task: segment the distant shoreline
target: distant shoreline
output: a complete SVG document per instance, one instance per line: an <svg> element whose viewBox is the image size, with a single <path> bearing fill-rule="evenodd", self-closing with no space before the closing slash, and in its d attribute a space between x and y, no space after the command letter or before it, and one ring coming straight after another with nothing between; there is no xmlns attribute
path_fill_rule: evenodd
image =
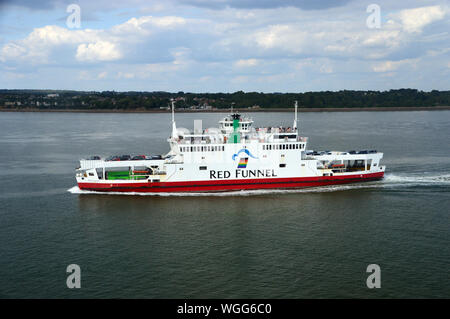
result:
<svg viewBox="0 0 450 319"><path fill-rule="evenodd" d="M431 111L450 110L450 106L436 106L432 107L363 107L341 108L299 108L298 112L375 112L398 111ZM8 108L0 107L0 112L57 112L80 113L169 113L169 110L144 110L136 109L132 110L116 109L92 109L88 110L84 109L49 109L27 108ZM258 112L293 112L294 108L262 108L261 109L235 108L234 110L241 113ZM229 113L230 109L215 109L213 110L176 110L177 113Z"/></svg>

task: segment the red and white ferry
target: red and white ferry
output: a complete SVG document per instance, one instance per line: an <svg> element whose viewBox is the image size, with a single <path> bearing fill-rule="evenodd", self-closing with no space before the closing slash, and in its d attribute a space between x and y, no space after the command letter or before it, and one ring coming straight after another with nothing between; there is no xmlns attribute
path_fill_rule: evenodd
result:
<svg viewBox="0 0 450 319"><path fill-rule="evenodd" d="M138 156L134 157L126 156L103 159L96 157L80 160L80 166L76 171L76 179L80 189L102 192L212 192L263 189L289 189L382 180L386 167L379 164L384 154L373 150L341 152L337 151L316 152L307 150L307 138L300 135L297 126L297 102L295 106L295 119L292 127L253 127L253 120L236 113L231 113L219 122L219 128L202 129L195 127L193 132L186 129L177 129L174 117L174 108L172 102L172 133L169 139L170 151L164 156Z"/></svg>

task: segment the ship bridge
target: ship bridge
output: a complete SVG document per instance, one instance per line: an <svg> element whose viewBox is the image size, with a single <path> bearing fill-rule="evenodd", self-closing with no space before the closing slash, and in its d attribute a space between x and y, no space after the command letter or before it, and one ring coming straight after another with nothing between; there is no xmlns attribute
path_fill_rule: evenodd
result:
<svg viewBox="0 0 450 319"><path fill-rule="evenodd" d="M174 146L179 146L197 144L214 144L218 145L222 144L249 143L272 143L279 144L297 142L301 142L306 145L307 137L300 137L297 127L297 112L295 112L295 119L292 127L253 127L253 121L250 117L236 113L231 113L219 121L219 128L212 128L201 130L190 131L186 129L179 129L175 131L175 137L173 134L169 141ZM301 146L304 150L305 145Z"/></svg>
<svg viewBox="0 0 450 319"><path fill-rule="evenodd" d="M252 127L253 121L251 118L245 117L237 113L234 113L229 115L219 122L221 132L224 134L230 134L237 130L241 133L248 133L250 132Z"/></svg>

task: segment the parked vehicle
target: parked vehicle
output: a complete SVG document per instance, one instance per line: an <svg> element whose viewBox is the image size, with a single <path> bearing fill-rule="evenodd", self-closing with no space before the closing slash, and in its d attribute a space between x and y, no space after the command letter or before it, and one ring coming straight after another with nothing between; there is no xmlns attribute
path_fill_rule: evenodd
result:
<svg viewBox="0 0 450 319"><path fill-rule="evenodd" d="M123 161L130 160L131 158L131 156L129 155L121 155L119 158L119 160Z"/></svg>
<svg viewBox="0 0 450 319"><path fill-rule="evenodd" d="M105 160L108 161L120 161L120 157L116 155L114 155L109 157Z"/></svg>
<svg viewBox="0 0 450 319"><path fill-rule="evenodd" d="M134 156L130 159L133 160L143 160L147 159L147 156L145 155L138 155Z"/></svg>

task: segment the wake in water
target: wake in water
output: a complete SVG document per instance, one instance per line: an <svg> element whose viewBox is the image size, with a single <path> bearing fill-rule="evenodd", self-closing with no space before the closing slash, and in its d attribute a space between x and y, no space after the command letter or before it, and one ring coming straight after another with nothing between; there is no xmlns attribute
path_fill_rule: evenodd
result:
<svg viewBox="0 0 450 319"><path fill-rule="evenodd" d="M149 193L127 192L101 192L81 190L76 185L67 191L73 194L91 194L114 195L128 195L151 196L232 196L252 196L272 194L308 193L316 193L342 191L348 190L359 189L386 188L414 187L421 186L450 186L450 173L435 175L404 175L386 174L384 179L380 181L350 184L344 185L339 185L294 189L279 189L249 190L222 192L212 193L208 192L190 193Z"/></svg>

